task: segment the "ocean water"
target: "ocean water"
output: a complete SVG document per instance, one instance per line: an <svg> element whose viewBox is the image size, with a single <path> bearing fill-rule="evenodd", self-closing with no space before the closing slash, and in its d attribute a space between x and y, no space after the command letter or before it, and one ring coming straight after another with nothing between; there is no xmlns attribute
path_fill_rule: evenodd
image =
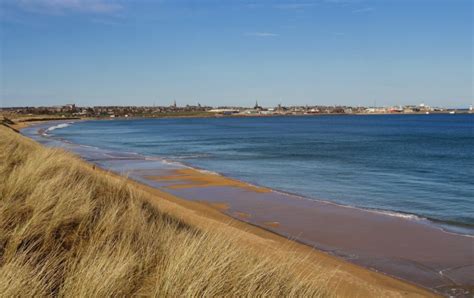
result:
<svg viewBox="0 0 474 298"><path fill-rule="evenodd" d="M326 200L341 204L387 212L407 217L414 216L427 218L453 231L474 234L474 115L430 115L315 116L283 117L206 118L147 119L76 122L70 125L62 124L50 127L46 132L50 137L63 139L74 143L122 152L129 152L168 159L256 184L318 200Z"/></svg>

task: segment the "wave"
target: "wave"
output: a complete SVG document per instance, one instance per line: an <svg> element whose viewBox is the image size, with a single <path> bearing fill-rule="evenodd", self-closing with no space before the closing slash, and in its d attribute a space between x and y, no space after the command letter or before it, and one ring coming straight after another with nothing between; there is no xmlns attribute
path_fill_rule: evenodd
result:
<svg viewBox="0 0 474 298"><path fill-rule="evenodd" d="M67 123L62 123L49 127L46 129L42 130L42 135L49 136L48 132L51 132L57 129L60 129L68 127L75 122L69 122Z"/></svg>
<svg viewBox="0 0 474 298"><path fill-rule="evenodd" d="M348 205L344 205L331 202L331 203L342 206L366 211L387 216L399 218L406 220L417 221L428 224L432 225L446 233L451 234L459 235L471 238L474 238L473 229L472 231L473 226L462 222L451 221L433 218L415 214L398 211L387 210L375 209L364 207L359 207Z"/></svg>
<svg viewBox="0 0 474 298"><path fill-rule="evenodd" d="M58 129L64 128L69 126L73 123L63 123L56 125L48 128L48 129L45 130L47 131L52 131Z"/></svg>
<svg viewBox="0 0 474 298"><path fill-rule="evenodd" d="M194 168L181 162L173 160L167 159L160 157L145 156L145 160L155 161L159 161L164 164L166 165L184 168Z"/></svg>
<svg viewBox="0 0 474 298"><path fill-rule="evenodd" d="M398 211L377 209L366 207L355 206L317 198L305 196L300 194L289 192L273 188L272 191L286 196L315 202L319 202L334 205L341 207L355 209L367 212L393 217L399 218L404 220L417 221L421 223L428 224L446 233L472 238L474 238L473 229L473 225L462 223L463 222L448 221L427 217L420 215Z"/></svg>
<svg viewBox="0 0 474 298"><path fill-rule="evenodd" d="M100 148L98 147L87 145L85 145L79 144L80 148L81 147L92 149L100 150ZM72 143L74 142L69 142L69 143L77 145L78 144Z"/></svg>
<svg viewBox="0 0 474 298"><path fill-rule="evenodd" d="M359 208L361 209L376 213L381 214L387 215L388 216L406 219L413 220L427 220L427 218L423 217L413 214L399 212L384 210Z"/></svg>
<svg viewBox="0 0 474 298"><path fill-rule="evenodd" d="M183 159L187 160L190 159L195 159L208 158L212 155L203 153L201 154L189 154L187 155L185 154L177 156L170 156L169 158L180 160Z"/></svg>
<svg viewBox="0 0 474 298"><path fill-rule="evenodd" d="M273 192L279 193L288 196L295 197L301 199L335 205L342 207L356 209L364 211L373 213L382 214L388 216L401 218L409 220L427 220L427 218L413 214L394 211L388 210L374 209L366 207L361 207L347 204L343 204L336 202L322 199L318 198L314 198L299 194L280 190L272 189Z"/></svg>
<svg viewBox="0 0 474 298"><path fill-rule="evenodd" d="M201 173L206 174L220 176L224 176L219 173L213 171L200 169L195 169ZM252 184L245 182L246 183L250 185Z"/></svg>

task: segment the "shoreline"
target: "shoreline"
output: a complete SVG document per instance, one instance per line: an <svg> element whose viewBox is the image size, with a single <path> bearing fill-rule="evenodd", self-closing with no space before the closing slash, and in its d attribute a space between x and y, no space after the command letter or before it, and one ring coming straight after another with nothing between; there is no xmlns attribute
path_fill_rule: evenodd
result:
<svg viewBox="0 0 474 298"><path fill-rule="evenodd" d="M423 250L419 248L433 248L440 244L436 238L442 238L441 242L450 239L454 241L462 239L465 254L469 249L468 245L473 241L472 236L453 233L434 225L426 220L408 218L382 212L350 206L341 205L328 201L317 201L272 190L260 191L253 192L268 195L265 207L270 208L274 207L273 199L282 201L281 206L285 206L286 210L278 214L281 218L286 219L285 214L293 212L293 217L285 224L279 221L273 221L271 215L265 216L267 211L261 208L257 212L255 206L258 195L253 195L248 191L239 194L228 189L222 191L224 187L234 187L233 179L227 178L230 182L222 188L222 182L212 185L213 177L208 178L212 183L199 184L203 178L194 178L195 174L190 177L185 173L183 177L179 177L179 172L172 175L145 176L145 178L158 182L173 180L184 184L172 185L164 185L174 194L192 200L202 201L191 197L197 194L198 198L209 198L205 202L225 206L221 211L234 218L271 231L323 251L329 254L386 274L412 282L417 279L422 272L418 270L418 261L413 260L408 266L414 266L404 273L398 270L365 260L361 258L361 251L355 252L347 252L348 247L354 249L358 246L347 242L340 242L342 246L324 246L319 236L311 237L314 233L306 233L301 229L310 226L312 216L324 216L327 211L338 220L326 219L317 223L322 224L330 222L329 226L319 230L320 234L326 232L326 236L333 240L332 234L338 223L349 217L350 231L338 235L343 238L353 232L363 236L363 242L370 242L375 238L381 241L388 240L382 233L390 229L393 233L392 238L399 236L399 243L404 243L408 240L415 241L416 236L427 237L426 241L436 241L431 245L425 246L421 243L407 245L413 246L405 257L409 261L412 252L416 253ZM380 246L375 242L365 247L365 252L369 251L365 258L377 257L377 253L389 251L391 246ZM434 285L441 282L431 279L420 279L415 283L433 289L440 286ZM359 225L366 225L362 229L370 228L371 223L381 225L381 233L374 231L364 236ZM298 214L306 219L306 224L298 223L290 227L287 225L295 222L294 213ZM222 190L217 195L213 190L205 191L205 187L217 187ZM219 199L223 192L232 193L231 198ZM252 197L241 204L235 199L244 200L243 196ZM289 198L291 206L287 206L288 199L275 196L281 194ZM299 239L295 239L295 231L299 228L300 233ZM252 220L252 217L261 215L260 221ZM403 264L394 262L395 266L407 266L407 262ZM437 250L438 256L446 256L444 252ZM201 173L197 175L214 176L216 174ZM371 251L371 245L381 248ZM432 275L437 276L439 271L433 270ZM189 188L189 192L180 190ZM360 214L357 218L353 218L355 214ZM219 181L224 178L217 176ZM363 246L361 242L353 241ZM311 214L305 213L309 209ZM249 187L256 188L255 184ZM395 249L392 253L398 254ZM241 208L247 208L244 212ZM140 178L138 182L143 182ZM413 233L413 229L418 231ZM468 268L470 264L466 264ZM440 269L444 271L448 269Z"/></svg>
<svg viewBox="0 0 474 298"><path fill-rule="evenodd" d="M466 229L471 230L474 226L457 222L451 222L433 218L426 217L418 214L396 210L381 209L344 204L321 198L307 197L303 195L282 190L259 185L255 183L228 176L224 174L212 171L192 165L182 161L178 161L159 157L158 160L168 163L175 164L202 172L223 177L231 180L257 188L268 189L273 192L303 200L314 201L322 203L332 204L339 207L348 208L353 208L357 210L370 212L377 214L382 214L388 216L404 218L408 220L418 221L419 223L433 226L443 232L450 234L474 238L474 233L466 232ZM36 119L9 126L21 133L22 129L46 123L71 124L84 121L104 121L154 119L156 118L140 117L132 118L116 118L112 119L106 118L58 118L43 120L42 119L36 120ZM100 148L77 144L71 142L66 140L60 139L62 141L74 145L100 149ZM162 117L165 118L202 118L204 117L184 116L177 117ZM280 115L281 117L292 116L314 116L312 115ZM49 137L42 128L40 131L43 136ZM353 116L366 115L364 114L351 114ZM367 114L370 115L389 115L387 114ZM244 116L246 117L259 117L261 116ZM352 116L348 114L337 114L341 115ZM329 117L336 114L327 114ZM415 115L414 112L408 115ZM400 114L389 114L392 115L402 115ZM269 115L273 117L278 115ZM53 139L59 140L57 137ZM228 117L233 119L233 116Z"/></svg>
<svg viewBox="0 0 474 298"><path fill-rule="evenodd" d="M279 191L268 190L260 192L253 189L245 189L244 182L229 178L224 176L207 173L184 173L188 177L179 177L180 173L173 176L162 174L155 176L159 180L154 182L181 180L181 186L178 182L178 187L170 185L159 188L154 188L162 192L165 187L165 192L175 197L186 200L191 201L186 192L186 190L197 193L206 188L214 188L218 187L229 188L244 188L247 196L249 192L262 193L274 193ZM231 202L224 202L217 200L206 201L202 202L198 200L198 202L212 207L225 215L243 222L243 223L252 225L258 229L262 229L280 236L298 241L304 245L309 245L315 247L323 253L340 260L341 255L330 249L326 250L319 245L310 244L306 241L299 239L294 239L295 234L287 233L282 229L286 225L280 225L279 221L268 220L263 222L264 224L252 222L252 209L244 211L236 211ZM349 207L330 202L321 201L319 204L330 204L340 208L350 208L359 209L358 207ZM352 261L351 264L361 265L368 270L373 272L373 270L380 271L375 268ZM142 179L133 179L137 178L131 175L131 179L135 180L136 183L143 184ZM141 178L156 180L151 176L143 176L142 174ZM115 170L110 167L105 167L105 170ZM252 188L260 188L257 186L248 184ZM385 272L386 276L394 276L392 274ZM369 210L360 209L361 212L366 212ZM347 262L351 258L342 258ZM148 188L151 184L145 182ZM408 279L404 279L404 281L413 282ZM284 195L296 197L291 194ZM395 275L396 278L404 278ZM207 195L212 194L207 191ZM197 172L200 170L192 169ZM102 167L103 165L95 163ZM220 205L218 207L212 205ZM391 216L386 214L384 216ZM202 177L203 175L208 177ZM312 200L306 199L312 202Z"/></svg>
<svg viewBox="0 0 474 298"><path fill-rule="evenodd" d="M205 174L216 175L231 180L246 184L252 188L256 188L267 189L272 192L280 194L297 199L306 200L313 202L317 202L334 205L339 207L352 208L357 210L371 212L377 214L381 214L394 217L402 218L419 222L421 224L431 225L444 233L467 237L474 238L474 234L467 233L463 233L460 231L454 231L454 228L474 228L474 226L466 224L456 223L425 217L417 214L395 210L380 209L344 204L325 199L309 197L303 195L282 190L268 187L244 180L240 180L218 172L208 170L180 161L169 160L162 157L163 162L175 163L190 169L196 170ZM75 144L81 146L86 146L84 145Z"/></svg>
<svg viewBox="0 0 474 298"><path fill-rule="evenodd" d="M166 296L183 296L207 293L212 296L233 295L292 295L321 297L329 295L348 296L352 293L370 297L385 296L398 297L402 288L406 296L427 296L423 290L391 282L376 283L347 271L337 270L327 262L324 267L312 262L293 245L284 245L271 239L237 228L237 221L218 221L196 211L202 204L195 204L195 209L186 208L165 199L166 194L146 192L124 177L106 172L63 150L48 148L6 128L0 127L2 153L6 163L2 163L2 191L7 195L3 201L1 229L7 231L7 249L0 251L2 258L1 292L15 296L49 296L57 292L82 296L98 295L155 296L160 293ZM23 210L32 210L27 215ZM19 191L18 185L25 186Z"/></svg>
<svg viewBox="0 0 474 298"><path fill-rule="evenodd" d="M117 120L128 120L151 119L157 119L204 118L238 118L247 117L251 118L270 117L307 117L330 116L382 116L411 115L415 116L426 115L474 115L474 113L467 111L463 111L453 114L447 111L435 111L430 113L422 112L400 113L380 113L376 112L372 113L306 113L308 114L301 113L291 114L293 113L283 114L237 114L225 115L216 113L189 115L160 115L156 116L146 115L128 116L130 117L118 116L113 117L97 116L90 116L86 117L76 116L67 116L57 117L46 115L34 115L25 117L17 118L2 116L14 121L14 124L10 125L12 128L19 129L25 128L36 123L51 121L72 120L82 121L89 120L105 121L106 120L112 121ZM0 112L0 118L2 115Z"/></svg>
<svg viewBox="0 0 474 298"><path fill-rule="evenodd" d="M225 212L229 207L225 204L208 202L206 201L191 201L186 199L145 184L127 176L127 179L130 183L147 192L157 194L157 199L163 199L195 212L208 218L236 228L241 232L249 233L273 241L277 241L295 252L300 252L313 263L322 264L328 262L343 271L347 271L358 274L367 274L376 276L369 278L377 281L392 286L392 282L397 288L399 283L405 284L403 288L406 286L418 289L417 291L413 292L403 289L400 295L405 296L419 295L418 290L425 291L421 296L436 296L440 294L415 283L392 276L383 272L379 272L366 267L348 262L331 253L311 246L297 239L285 236L268 228L257 225L245 220L244 217L231 216L232 214ZM107 175L118 177L124 176L99 167L98 170ZM153 202L159 204L158 202Z"/></svg>

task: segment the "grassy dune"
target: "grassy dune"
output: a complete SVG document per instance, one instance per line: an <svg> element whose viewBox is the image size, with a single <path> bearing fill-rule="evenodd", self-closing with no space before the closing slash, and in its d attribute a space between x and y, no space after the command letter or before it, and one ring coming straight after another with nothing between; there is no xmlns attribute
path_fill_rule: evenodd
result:
<svg viewBox="0 0 474 298"><path fill-rule="evenodd" d="M330 271L311 270L311 273L294 270L304 261L286 252L263 253L246 245L235 235L224 229L202 229L185 221L150 204L146 194L123 179L96 171L73 155L57 149L46 148L0 125L0 296L128 296L133 295L156 296L223 296L330 296L328 281L332 275Z"/></svg>

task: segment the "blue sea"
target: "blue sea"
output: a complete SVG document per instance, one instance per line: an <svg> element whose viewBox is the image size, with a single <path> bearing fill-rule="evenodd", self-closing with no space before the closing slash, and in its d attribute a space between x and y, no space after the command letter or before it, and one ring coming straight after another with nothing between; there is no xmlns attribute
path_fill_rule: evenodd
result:
<svg viewBox="0 0 474 298"><path fill-rule="evenodd" d="M159 157L215 172L252 183L318 200L324 200L357 207L373 209L408 217L415 216L429 219L453 230L474 235L474 115L430 115L311 116L216 118L195 118L104 120L77 122L70 125L60 125L49 129L48 135L79 144L122 152L132 152L143 155Z"/></svg>

